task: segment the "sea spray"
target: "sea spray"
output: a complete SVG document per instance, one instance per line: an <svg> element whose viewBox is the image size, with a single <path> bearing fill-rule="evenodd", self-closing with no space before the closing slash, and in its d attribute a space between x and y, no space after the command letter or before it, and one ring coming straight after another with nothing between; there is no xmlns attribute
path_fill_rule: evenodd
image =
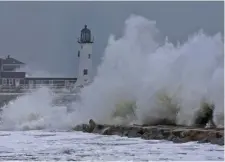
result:
<svg viewBox="0 0 225 162"><path fill-rule="evenodd" d="M210 102L212 101L215 105L215 112L220 115L215 115L215 121L219 124L223 124L223 102L224 98L223 93L223 63L223 57L224 59L222 36L218 34L211 36L206 35L202 30L189 37L188 41L178 46L174 45L167 40L163 45L157 44L155 38L158 32L154 23L142 17L132 15L126 22L125 31L123 36L116 40L114 36L110 36L109 46L107 46L102 62L98 69L98 72L91 86L84 88L81 94L83 102L83 110L87 114L87 118L92 118L98 122L103 123L112 123L111 114L115 109L117 103L127 99L136 101L137 107L136 116L137 114L139 124L144 124L160 118L175 118L176 124L192 125L197 111L200 107L202 99L206 98ZM160 98L158 96L159 93L166 93L160 95L172 96L171 101L177 108L170 109L171 105L159 103ZM179 111L173 111L177 109L178 107ZM215 79L215 75L219 80ZM220 116L220 119L216 118Z"/></svg>
<svg viewBox="0 0 225 162"><path fill-rule="evenodd" d="M64 107L56 107L49 104L52 98L46 90L41 90L32 94L20 98L11 105L2 114L3 123L0 128L17 129L22 127L39 128L52 128L65 129L81 123L87 123L91 118L98 123L109 124L128 124L132 123L141 124L150 124L160 119L168 119L173 121L177 124L192 125L196 112L200 109L202 100L204 100L215 105L214 119L217 125L223 125L224 117L224 95L223 91L224 87L223 81L224 71L224 57L222 36L218 34L211 36L206 35L203 31L193 33L185 43L176 45L172 44L167 38L162 44L163 40L159 40L159 31L156 27L156 23L140 16L132 15L125 22L124 34L118 39L111 35L103 56L102 61L98 68L97 74L92 83L81 90L79 101L72 104L75 111L68 113ZM134 102L136 108L134 113L136 118L125 117L116 118L112 115L117 111L117 114L124 111L118 110L118 104L129 101ZM38 114L33 116L28 119L29 114Z"/></svg>
<svg viewBox="0 0 225 162"><path fill-rule="evenodd" d="M34 92L30 94L29 93L19 97L18 98L17 100L13 101L9 104L2 108L3 110L1 117L1 122L0 129L3 130L20 130L41 129L66 129L69 124L66 122L69 120L69 116L67 115L67 111L66 107L60 106L60 107L52 105L52 101L54 97L54 96L49 88L43 87Z"/></svg>

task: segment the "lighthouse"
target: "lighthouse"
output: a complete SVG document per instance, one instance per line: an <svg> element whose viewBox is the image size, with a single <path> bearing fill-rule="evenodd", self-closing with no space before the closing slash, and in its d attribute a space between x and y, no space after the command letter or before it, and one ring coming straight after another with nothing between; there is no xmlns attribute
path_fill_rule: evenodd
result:
<svg viewBox="0 0 225 162"><path fill-rule="evenodd" d="M90 82L91 82L92 78L92 46L94 42L92 37L91 34L91 30L87 28L87 25L85 25L83 29L81 31L80 38L79 36L78 41L79 47L77 55L79 61L78 74L77 84L82 85L84 85Z"/></svg>

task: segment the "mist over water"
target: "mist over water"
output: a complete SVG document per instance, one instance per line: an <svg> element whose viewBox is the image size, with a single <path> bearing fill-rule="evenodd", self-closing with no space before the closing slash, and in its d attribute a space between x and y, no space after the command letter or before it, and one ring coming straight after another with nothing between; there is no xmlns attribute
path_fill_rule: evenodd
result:
<svg viewBox="0 0 225 162"><path fill-rule="evenodd" d="M219 33L213 36L208 36L202 31L197 31L191 34L189 38L185 43L174 45L167 40L159 40L160 36L160 32L156 27L156 22L152 21L140 16L132 15L125 21L124 35L116 40L114 35L110 36L101 64L99 65L97 74L92 84L82 89L81 94L81 101L73 103L73 107L76 111L69 114L64 107L51 107L50 101L53 99L46 89L42 89L30 95L24 96L18 99L6 109L3 112L1 129L19 129L70 128L79 123L88 122L91 117L95 122L113 124L111 123L128 124L132 123L143 124L150 123L160 118L170 118L175 119L177 124L191 125L196 112L203 101L215 104L214 119L217 125L224 125L224 84L223 80L224 76L224 56L222 35ZM134 101L137 108L135 112L136 118L113 118L112 115L115 110L118 103ZM174 112L173 107L180 109L177 115ZM163 96L170 98L170 102L167 100L162 100ZM34 117L28 118L30 114L39 114Z"/></svg>
<svg viewBox="0 0 225 162"><path fill-rule="evenodd" d="M51 102L54 98L54 94L48 89L43 87L37 91L20 97L19 98L3 108L3 112L1 118L2 122L0 126L1 131L2 130L19 130L42 129L63 129L67 128L68 125L69 115L66 113L67 111L66 107L60 106L52 106Z"/></svg>

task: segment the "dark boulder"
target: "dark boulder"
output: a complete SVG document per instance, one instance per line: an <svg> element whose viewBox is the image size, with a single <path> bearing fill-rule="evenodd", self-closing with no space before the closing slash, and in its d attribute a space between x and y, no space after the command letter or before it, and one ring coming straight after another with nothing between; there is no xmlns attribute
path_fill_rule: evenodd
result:
<svg viewBox="0 0 225 162"><path fill-rule="evenodd" d="M89 122L89 131L90 133L93 132L94 128L95 130L96 124L94 121L95 120L90 119Z"/></svg>
<svg viewBox="0 0 225 162"><path fill-rule="evenodd" d="M213 128L217 127L216 126L214 122L213 119L214 108L215 108L214 104L211 104L203 102L200 109L196 112L196 117L195 115L194 124L192 124L196 127L202 128L206 127L206 126L209 122L211 126Z"/></svg>

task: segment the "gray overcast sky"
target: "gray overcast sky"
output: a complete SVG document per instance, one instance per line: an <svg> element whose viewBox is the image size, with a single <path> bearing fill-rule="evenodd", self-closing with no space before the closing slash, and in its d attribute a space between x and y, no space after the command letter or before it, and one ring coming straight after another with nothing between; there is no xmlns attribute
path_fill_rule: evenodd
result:
<svg viewBox="0 0 225 162"><path fill-rule="evenodd" d="M111 33L118 35L122 32L125 19L132 14L137 14L152 20L156 20L157 26L163 34L168 36L170 41L185 40L189 34L192 34L202 28L209 34L214 34L218 32L223 32L224 26L224 7L223 2L164 2L106 2L70 2L45 2L41 1L37 2L9 2L0 2L0 56L5 56L9 54L13 57L32 65L42 70L46 70L50 72L60 74L64 76L75 76L77 72L77 37L79 36L81 28L86 24L90 27L95 38L95 43L93 49L94 58L93 59L95 68L99 64L100 58L103 54L104 48L106 47L108 38Z"/></svg>

